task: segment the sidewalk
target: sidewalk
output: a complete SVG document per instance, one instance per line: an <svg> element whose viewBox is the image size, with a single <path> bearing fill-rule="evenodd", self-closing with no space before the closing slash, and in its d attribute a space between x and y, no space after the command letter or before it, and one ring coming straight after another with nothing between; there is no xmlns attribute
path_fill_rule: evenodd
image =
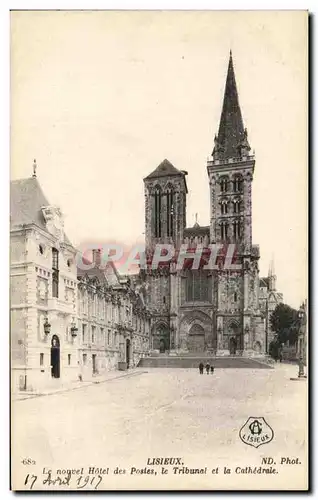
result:
<svg viewBox="0 0 318 500"><path fill-rule="evenodd" d="M99 384L117 379L139 375L147 372L148 371L138 368L134 368L126 371L120 371L116 370L100 376L93 377L89 380L80 382L79 380L72 382L64 383L60 383L58 387L53 387L42 390L38 392L33 391L31 392L26 391L15 394L12 395L12 402L16 401L20 401L48 395L63 393L90 386L95 384Z"/></svg>

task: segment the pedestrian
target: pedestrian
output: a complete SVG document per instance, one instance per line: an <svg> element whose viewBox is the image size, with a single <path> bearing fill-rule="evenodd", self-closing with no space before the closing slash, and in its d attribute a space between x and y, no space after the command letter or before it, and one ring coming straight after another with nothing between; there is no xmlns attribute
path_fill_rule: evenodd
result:
<svg viewBox="0 0 318 500"><path fill-rule="evenodd" d="M207 361L205 368L206 368L206 373L209 374L210 369L210 365Z"/></svg>
<svg viewBox="0 0 318 500"><path fill-rule="evenodd" d="M199 368L199 373L202 374L203 374L204 368L204 364L201 362L200 361Z"/></svg>
<svg viewBox="0 0 318 500"><path fill-rule="evenodd" d="M211 369L211 374L215 373L214 372L214 367L211 365L210 371Z"/></svg>

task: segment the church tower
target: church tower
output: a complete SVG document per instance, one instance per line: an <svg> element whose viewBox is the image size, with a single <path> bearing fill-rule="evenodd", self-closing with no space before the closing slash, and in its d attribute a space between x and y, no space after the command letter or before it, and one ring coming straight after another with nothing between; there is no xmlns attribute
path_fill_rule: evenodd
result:
<svg viewBox="0 0 318 500"><path fill-rule="evenodd" d="M218 291L217 318L218 344L218 350L229 349L230 352L260 350L264 347L262 342L258 340L257 332L262 330L261 320L257 317L259 280L258 271L259 247L252 244L252 184L255 162L249 143L247 130L244 126L239 101L234 69L232 53L230 52L221 117L218 132L214 139L214 147L212 153L207 162L210 190L210 243L220 243L224 245L235 244L236 262L240 266L240 270L234 272L225 268L217 271Z"/></svg>
<svg viewBox="0 0 318 500"><path fill-rule="evenodd" d="M178 247L183 239L183 232L186 225L186 203L187 187L186 178L187 172L177 170L166 158L155 170L144 179L145 193L145 224L146 250L150 251L158 243L169 243Z"/></svg>
<svg viewBox="0 0 318 500"><path fill-rule="evenodd" d="M166 158L155 170L144 179L145 199L145 224L146 258L150 263L156 244L171 244L177 250L183 242L186 219L186 203L187 187L186 178L187 172L178 170ZM176 273L170 273L170 266L152 269L150 264L146 272L146 277L148 289L147 298L147 304L152 313L151 338L151 349L163 352L169 351L174 348L174 336L176 316L176 296L177 290Z"/></svg>
<svg viewBox="0 0 318 500"><path fill-rule="evenodd" d="M236 243L242 253L250 253L252 242L252 182L255 162L254 156L249 153L251 149L248 141L247 130L244 126L239 102L234 70L232 54L230 53L223 104L218 133L214 139L214 148L211 156L208 160L207 166L210 183L210 238L212 243Z"/></svg>

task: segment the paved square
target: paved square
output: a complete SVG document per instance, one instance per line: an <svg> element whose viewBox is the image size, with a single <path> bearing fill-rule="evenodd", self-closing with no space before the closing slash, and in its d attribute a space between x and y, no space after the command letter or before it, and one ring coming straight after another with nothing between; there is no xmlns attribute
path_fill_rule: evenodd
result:
<svg viewBox="0 0 318 500"><path fill-rule="evenodd" d="M306 488L306 451L307 447L306 420L307 381L291 381L289 377L297 375L297 366L277 364L274 369L219 369L212 375L200 375L196 369L150 369L146 372L60 394L14 402L12 406L12 419L13 487L21 488L27 474L36 472L39 478L44 467L51 467L53 472L65 468L70 469L94 467L113 469L117 466L126 470L126 474L104 476L100 488L152 488L156 489L173 488ZM243 443L239 436L239 430L250 416L264 417L275 433L273 441L257 449ZM167 475L161 475L161 466L154 466L157 475L131 473L131 467L138 469L152 468L146 462L153 457L181 457L186 468L208 468L208 474L193 475L182 473L174 474L171 466ZM260 466L262 457L272 457L277 464L278 474L246 474L235 471L236 467ZM297 457L302 464L279 465L282 457ZM33 466L21 465L24 458L30 458L37 463ZM224 475L224 466L232 469L232 474ZM34 488L45 489L38 480ZM212 468L218 468L218 473L212 474Z"/></svg>

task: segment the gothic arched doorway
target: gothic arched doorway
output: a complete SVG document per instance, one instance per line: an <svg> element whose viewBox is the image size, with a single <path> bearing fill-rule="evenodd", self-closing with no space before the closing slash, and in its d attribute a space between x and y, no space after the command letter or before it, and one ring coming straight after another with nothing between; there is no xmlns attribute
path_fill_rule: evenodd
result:
<svg viewBox="0 0 318 500"><path fill-rule="evenodd" d="M160 354L170 350L170 335L169 330L167 326L163 324L159 324L154 328L153 333L153 349L159 350Z"/></svg>
<svg viewBox="0 0 318 500"><path fill-rule="evenodd" d="M52 336L51 347L51 374L53 378L60 378L60 343L59 338L56 334Z"/></svg>
<svg viewBox="0 0 318 500"><path fill-rule="evenodd" d="M231 337L229 343L229 348L230 354L234 355L236 354L237 346L237 341L235 337Z"/></svg>
<svg viewBox="0 0 318 500"><path fill-rule="evenodd" d="M193 324L195 325L192 325L189 331L188 338L188 350L191 352L204 352L205 348L205 333L203 327L198 324Z"/></svg>

